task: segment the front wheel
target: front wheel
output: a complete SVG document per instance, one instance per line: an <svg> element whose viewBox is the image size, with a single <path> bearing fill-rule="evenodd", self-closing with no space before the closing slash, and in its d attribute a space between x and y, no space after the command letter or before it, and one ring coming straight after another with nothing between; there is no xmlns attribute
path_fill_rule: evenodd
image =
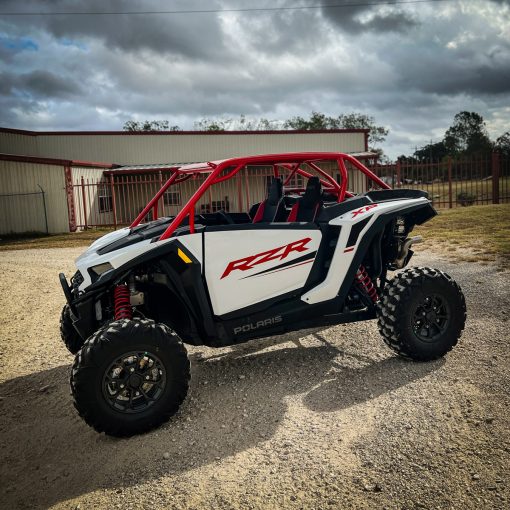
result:
<svg viewBox="0 0 510 510"><path fill-rule="evenodd" d="M464 296L459 286L448 274L433 268L420 267L408 269L398 274L385 288L378 307L378 327L385 343L399 355L419 361L429 361L443 356L456 345L464 328L466 317L466 306Z"/></svg>
<svg viewBox="0 0 510 510"><path fill-rule="evenodd" d="M190 367L185 348L179 338L167 326L148 320L125 320L111 322L88 339L76 357L71 374L71 388L75 406L82 418L97 431L116 436L128 436L149 431L167 421L177 410L186 397L190 375Z"/></svg>

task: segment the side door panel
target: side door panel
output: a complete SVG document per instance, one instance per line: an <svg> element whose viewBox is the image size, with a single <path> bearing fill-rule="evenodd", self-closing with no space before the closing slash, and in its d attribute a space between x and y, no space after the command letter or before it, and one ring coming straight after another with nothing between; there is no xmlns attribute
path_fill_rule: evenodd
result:
<svg viewBox="0 0 510 510"><path fill-rule="evenodd" d="M292 227L266 228L262 225L256 228L244 229L235 226L218 231L205 231L205 277L215 316L222 315L303 287L307 279L320 244L322 234L318 228L297 229Z"/></svg>

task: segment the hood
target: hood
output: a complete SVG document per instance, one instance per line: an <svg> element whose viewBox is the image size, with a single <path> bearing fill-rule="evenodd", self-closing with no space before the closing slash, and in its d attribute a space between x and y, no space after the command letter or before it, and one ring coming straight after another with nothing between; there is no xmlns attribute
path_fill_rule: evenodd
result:
<svg viewBox="0 0 510 510"><path fill-rule="evenodd" d="M94 241L75 261L77 263L84 258L88 256L91 252L95 252L99 249L113 242L128 236L131 230L128 227L108 233Z"/></svg>

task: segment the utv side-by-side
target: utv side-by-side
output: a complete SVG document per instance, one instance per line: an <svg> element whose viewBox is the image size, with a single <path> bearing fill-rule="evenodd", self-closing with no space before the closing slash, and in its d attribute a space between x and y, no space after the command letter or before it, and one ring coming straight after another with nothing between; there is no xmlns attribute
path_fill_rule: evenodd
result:
<svg viewBox="0 0 510 510"><path fill-rule="evenodd" d="M405 268L413 253L410 246L422 238L409 236L413 228L436 216L426 192L406 189L393 190L354 157L341 153L293 153L239 158L174 167L167 181L130 226L98 238L76 261L77 269L69 284L62 273L60 279L67 302L61 316L61 335L68 349L76 355L71 374L71 386L75 405L81 417L98 431L117 436L127 436L156 428L177 411L187 394L190 369L184 344L221 347L296 330L378 318L379 331L387 345L401 356L422 362L446 355L457 342L465 325L466 311L464 297L457 283L443 271L422 267L405 269L388 280L388 272ZM219 184L229 181L242 197L241 185L254 182L259 167L270 168L271 176L260 176L267 198L251 206L249 212L203 212L201 205ZM200 185L175 216L158 218L159 203L165 192L193 177ZM348 191L348 172L374 189L357 195Z"/></svg>

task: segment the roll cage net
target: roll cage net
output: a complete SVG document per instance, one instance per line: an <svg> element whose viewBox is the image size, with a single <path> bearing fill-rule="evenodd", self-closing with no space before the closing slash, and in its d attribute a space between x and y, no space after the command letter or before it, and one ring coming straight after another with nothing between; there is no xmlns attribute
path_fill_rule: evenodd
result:
<svg viewBox="0 0 510 510"><path fill-rule="evenodd" d="M188 216L189 233L195 233L195 210L197 203L208 190L212 186L233 178L245 167L250 172L250 167L259 166L271 166L273 177L282 178L285 193L303 193L306 187L293 187L291 182L296 181L295 177L299 176L307 180L314 176L319 177L324 192L336 197L336 202L341 202L355 195L347 190L348 184L348 174L346 162L366 176L367 180L383 189L391 188L353 156L343 153L292 153L234 158L220 161L191 164L174 168L169 178L143 209L130 226L131 229L137 226L152 212L152 219L157 219L158 213L158 204L161 198L170 188L196 176L206 176L202 183L173 219L159 240L163 240L169 238ZM327 162L334 164L340 175L339 183L320 166Z"/></svg>

